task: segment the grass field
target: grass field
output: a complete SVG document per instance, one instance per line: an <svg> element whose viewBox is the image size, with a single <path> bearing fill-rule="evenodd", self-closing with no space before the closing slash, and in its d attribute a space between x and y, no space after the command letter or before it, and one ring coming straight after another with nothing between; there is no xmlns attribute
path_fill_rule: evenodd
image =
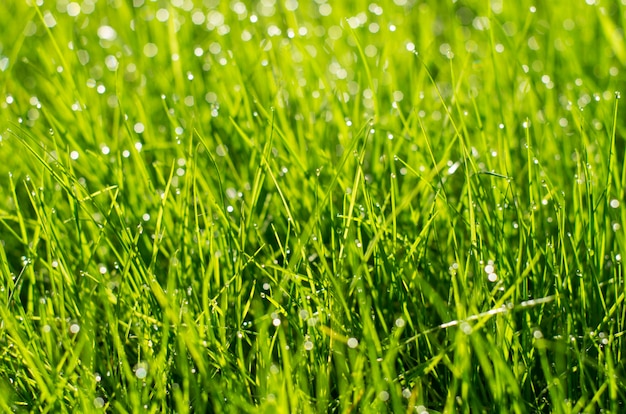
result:
<svg viewBox="0 0 626 414"><path fill-rule="evenodd" d="M626 110L618 92L626 87L626 1L383 0L369 1L289 0L4 0L0 8L0 411L4 412L234 412L301 413L330 412L617 413L626 411L626 290L623 271Z"/></svg>

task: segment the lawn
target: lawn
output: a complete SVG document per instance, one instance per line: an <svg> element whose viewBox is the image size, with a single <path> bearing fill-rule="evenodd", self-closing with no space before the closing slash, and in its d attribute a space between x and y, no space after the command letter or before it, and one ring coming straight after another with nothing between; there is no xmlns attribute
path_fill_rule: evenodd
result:
<svg viewBox="0 0 626 414"><path fill-rule="evenodd" d="M441 413L624 412L626 401L626 288L623 271L626 112L619 91L626 91L626 1L379 0L375 2L315 0L3 0L0 12L0 410L4 412L94 412Z"/></svg>

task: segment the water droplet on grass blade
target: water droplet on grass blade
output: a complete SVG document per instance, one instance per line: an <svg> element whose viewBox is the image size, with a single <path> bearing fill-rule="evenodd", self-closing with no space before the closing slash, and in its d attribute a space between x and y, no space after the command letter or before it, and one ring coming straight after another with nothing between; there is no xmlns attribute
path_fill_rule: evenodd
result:
<svg viewBox="0 0 626 414"><path fill-rule="evenodd" d="M9 58L4 56L0 57L0 71L5 72L9 65Z"/></svg>
<svg viewBox="0 0 626 414"><path fill-rule="evenodd" d="M152 43L146 43L148 44L144 45L143 52L146 57L151 58L155 57L157 55L158 51L158 47L156 44Z"/></svg>
<svg viewBox="0 0 626 414"><path fill-rule="evenodd" d="M459 161L456 162L450 166L448 170L448 174L451 175L455 173L459 167L461 165Z"/></svg>
<svg viewBox="0 0 626 414"><path fill-rule="evenodd" d="M142 379L146 378L148 373L147 366L145 363L139 363L136 367L135 371L135 375L138 379Z"/></svg>
<svg viewBox="0 0 626 414"><path fill-rule="evenodd" d="M70 325L69 329L70 333L75 334L77 334L80 330L80 325L76 324L78 323L74 323Z"/></svg>
<svg viewBox="0 0 626 414"><path fill-rule="evenodd" d="M117 37L117 33L112 27L107 25L103 25L98 28L97 33L98 37L102 40L111 41L115 40Z"/></svg>
<svg viewBox="0 0 626 414"><path fill-rule="evenodd" d="M44 24L49 28L53 28L57 23L56 19L49 11L45 11L43 16Z"/></svg>
<svg viewBox="0 0 626 414"><path fill-rule="evenodd" d="M473 329L471 325L467 322L463 321L459 326L461 330L464 334L469 335L473 332Z"/></svg>

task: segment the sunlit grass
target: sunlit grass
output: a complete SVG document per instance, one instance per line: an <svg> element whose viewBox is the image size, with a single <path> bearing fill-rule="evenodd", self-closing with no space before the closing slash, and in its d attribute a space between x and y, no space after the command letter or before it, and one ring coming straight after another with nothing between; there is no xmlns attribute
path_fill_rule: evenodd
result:
<svg viewBox="0 0 626 414"><path fill-rule="evenodd" d="M626 7L617 4L444 1L317 2L131 1L7 1L0 16L0 348L0 407L2 411L153 412L621 412L626 398L624 276L624 113L619 94L624 85Z"/></svg>

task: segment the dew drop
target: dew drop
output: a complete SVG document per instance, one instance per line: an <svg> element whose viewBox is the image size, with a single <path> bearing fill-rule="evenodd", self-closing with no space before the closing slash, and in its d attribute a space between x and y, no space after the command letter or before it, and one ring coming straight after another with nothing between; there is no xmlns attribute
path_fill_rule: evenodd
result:
<svg viewBox="0 0 626 414"><path fill-rule="evenodd" d="M465 321L460 324L460 328L463 333L467 335L469 335L472 333L473 329L471 325L467 322L466 323Z"/></svg>
<svg viewBox="0 0 626 414"><path fill-rule="evenodd" d="M80 330L80 325L76 324L78 323L74 323L70 325L69 329L70 333L75 334L77 334Z"/></svg>
<svg viewBox="0 0 626 414"><path fill-rule="evenodd" d="M139 379L143 379L147 377L147 372L148 374L147 368L144 364L140 364L136 369L135 372L135 376Z"/></svg>
<svg viewBox="0 0 626 414"><path fill-rule="evenodd" d="M96 397L93 402L94 406L97 408L103 408L105 404L105 402L103 398L101 397Z"/></svg>
<svg viewBox="0 0 626 414"><path fill-rule="evenodd" d="M116 39L117 38L117 34L115 30L110 26L106 25L103 25L98 28L97 32L98 36L101 40L112 41Z"/></svg>

